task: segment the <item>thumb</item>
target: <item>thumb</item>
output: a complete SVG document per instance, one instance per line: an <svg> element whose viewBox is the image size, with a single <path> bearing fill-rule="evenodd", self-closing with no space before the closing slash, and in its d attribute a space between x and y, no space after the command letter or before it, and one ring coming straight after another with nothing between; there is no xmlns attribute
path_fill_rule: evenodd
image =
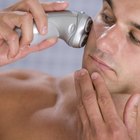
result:
<svg viewBox="0 0 140 140"><path fill-rule="evenodd" d="M138 111L138 107L140 99L140 94L135 94L131 96L127 102L125 107L123 117L124 119L124 123L132 140L136 140L137 134L137 121Z"/></svg>
<svg viewBox="0 0 140 140"><path fill-rule="evenodd" d="M44 41L43 41L39 44L31 47L29 46L24 47L26 48L21 48L19 52L14 58L10 58L8 61L8 63L10 63L18 60L22 58L23 58L29 54L33 53L34 52L40 51L44 49L46 49L52 46L57 42L57 38L50 38L52 39L48 39Z"/></svg>
<svg viewBox="0 0 140 140"><path fill-rule="evenodd" d="M18 55L15 57L19 59L20 58L22 58L31 53L43 50L44 49L46 49L56 44L56 43L58 39L56 38L52 38L45 40L38 44L33 46L26 47L20 50Z"/></svg>
<svg viewBox="0 0 140 140"><path fill-rule="evenodd" d="M53 37L55 38L50 38L43 41L36 45L30 47L28 51L28 53L30 53L40 51L44 49L46 49L56 44L58 40L58 38ZM26 49L25 51L27 51Z"/></svg>

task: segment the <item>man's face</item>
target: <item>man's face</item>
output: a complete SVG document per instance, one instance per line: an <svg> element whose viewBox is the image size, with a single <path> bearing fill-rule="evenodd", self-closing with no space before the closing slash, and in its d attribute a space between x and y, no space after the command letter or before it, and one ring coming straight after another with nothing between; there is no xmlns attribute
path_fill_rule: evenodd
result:
<svg viewBox="0 0 140 140"><path fill-rule="evenodd" d="M103 3L103 7L101 11L97 16L94 21L94 27L92 28L84 54L83 61L83 67L88 69L89 73L91 74L96 71L100 73L105 80L109 90L113 93L132 93L140 91L140 0L112 0L111 4L105 0Z"/></svg>

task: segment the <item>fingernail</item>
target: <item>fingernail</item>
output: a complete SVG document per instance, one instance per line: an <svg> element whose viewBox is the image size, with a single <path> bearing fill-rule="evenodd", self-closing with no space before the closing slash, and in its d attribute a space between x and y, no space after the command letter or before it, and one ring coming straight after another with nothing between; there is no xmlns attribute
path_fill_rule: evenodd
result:
<svg viewBox="0 0 140 140"><path fill-rule="evenodd" d="M92 79L94 80L98 78L98 73L94 72L91 76Z"/></svg>
<svg viewBox="0 0 140 140"><path fill-rule="evenodd" d="M42 32L40 33L45 34L47 33L47 27L45 25L42 29Z"/></svg>
<svg viewBox="0 0 140 140"><path fill-rule="evenodd" d="M66 1L58 1L55 3L62 4L62 5L65 9L68 5L68 2Z"/></svg>
<svg viewBox="0 0 140 140"><path fill-rule="evenodd" d="M84 75L84 72L82 70L78 70L75 72L75 76L78 78L83 75Z"/></svg>
<svg viewBox="0 0 140 140"><path fill-rule="evenodd" d="M55 1L58 3L65 3L65 1Z"/></svg>
<svg viewBox="0 0 140 140"><path fill-rule="evenodd" d="M80 72L80 76L84 76L86 74L86 70L85 69L81 69Z"/></svg>
<svg viewBox="0 0 140 140"><path fill-rule="evenodd" d="M82 70L78 70L76 73L76 76L79 78L85 75L86 74L86 70L84 69L80 69Z"/></svg>
<svg viewBox="0 0 140 140"><path fill-rule="evenodd" d="M140 95L138 95L135 99L135 106L138 106L140 101Z"/></svg>

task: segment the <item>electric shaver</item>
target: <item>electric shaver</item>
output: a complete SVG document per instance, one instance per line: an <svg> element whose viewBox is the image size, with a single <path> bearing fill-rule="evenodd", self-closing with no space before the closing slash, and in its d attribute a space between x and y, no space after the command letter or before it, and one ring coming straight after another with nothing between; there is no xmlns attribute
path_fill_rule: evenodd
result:
<svg viewBox="0 0 140 140"><path fill-rule="evenodd" d="M83 12L67 11L60 11L58 12L53 12L47 13L46 19L47 17L48 19L48 31L46 35L43 35L39 34L39 33L35 24L34 23L33 30L33 39L31 43L31 45L34 45L42 41L53 37L57 37L63 40L70 46L76 48L80 48L85 46L87 41L90 30L92 25L92 18ZM21 37L22 35L21 31L18 27L16 30Z"/></svg>

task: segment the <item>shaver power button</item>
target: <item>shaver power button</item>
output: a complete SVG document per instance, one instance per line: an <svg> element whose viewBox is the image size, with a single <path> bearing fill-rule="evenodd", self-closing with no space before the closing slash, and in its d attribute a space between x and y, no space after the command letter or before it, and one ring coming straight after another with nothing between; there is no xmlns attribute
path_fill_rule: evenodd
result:
<svg viewBox="0 0 140 140"><path fill-rule="evenodd" d="M76 27L75 24L70 24L68 30L69 34L72 34L75 30Z"/></svg>

